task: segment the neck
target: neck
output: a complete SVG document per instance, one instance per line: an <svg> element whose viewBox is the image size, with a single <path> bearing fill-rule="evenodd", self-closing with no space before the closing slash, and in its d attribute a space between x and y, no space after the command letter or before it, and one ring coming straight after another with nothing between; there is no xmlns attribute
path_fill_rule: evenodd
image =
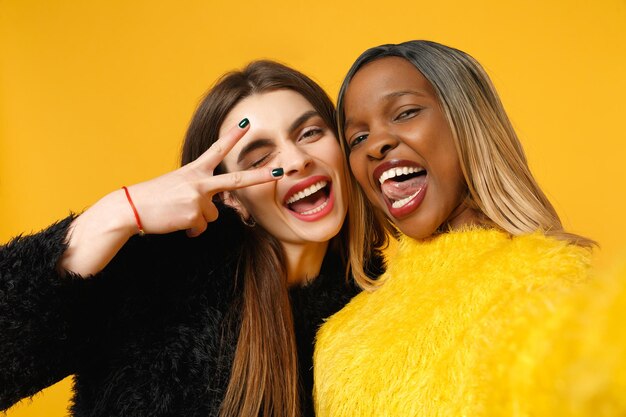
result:
<svg viewBox="0 0 626 417"><path fill-rule="evenodd" d="M464 200L455 209L444 223L440 226L440 230L454 230L471 225L479 225L487 223L484 219L484 217L480 211L468 206Z"/></svg>
<svg viewBox="0 0 626 417"><path fill-rule="evenodd" d="M289 286L300 285L305 283L314 279L319 275L322 263L328 247L328 241L323 243L313 242L305 244L297 244L282 243L287 263L287 281Z"/></svg>

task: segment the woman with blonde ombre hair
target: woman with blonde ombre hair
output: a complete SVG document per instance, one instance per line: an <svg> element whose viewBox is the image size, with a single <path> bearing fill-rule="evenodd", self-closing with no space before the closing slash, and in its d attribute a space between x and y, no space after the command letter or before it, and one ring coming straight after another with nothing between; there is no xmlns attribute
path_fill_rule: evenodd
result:
<svg viewBox="0 0 626 417"><path fill-rule="evenodd" d="M604 414L626 409L616 387L626 386L626 372L619 358L625 345L617 330L618 319L590 337L586 326L603 322L604 313L611 310L611 318L624 313L621 302L626 286L609 284L583 290L588 279L592 240L565 231L558 216L530 172L524 152L490 79L477 61L462 51L429 41L411 41L396 45L384 45L367 50L356 60L345 79L338 98L338 118L342 147L352 170L356 193L353 212L350 263L360 285L369 290L356 296L345 308L330 318L318 332L314 360L316 413L323 417L387 415L399 416L590 415L598 404L596 394L601 392ZM377 281L367 277L367 253L384 247L391 234L399 239L397 250L387 261L388 269ZM613 356L591 355L605 367L589 367L588 352L597 352L598 340L615 347ZM591 373L619 369L620 373L602 375L601 382L579 398ZM571 364L583 373L574 377ZM606 301L598 307L596 295Z"/></svg>
<svg viewBox="0 0 626 417"><path fill-rule="evenodd" d="M595 243L587 238L566 232L554 208L538 185L530 171L522 146L491 81L481 65L471 56L459 50L428 41L415 41L397 45L385 45L370 49L360 56L347 74L340 91L337 105L339 130L345 155L350 155L350 147L345 140L345 95L351 80L361 67L372 61L386 57L401 57L410 62L428 80L440 101L441 109L451 131L451 135L459 158L459 165L467 187L464 203L480 216L482 222L487 222L514 235L539 231L584 247L592 247ZM350 250L356 255L352 259L352 269L360 272L362 263L359 253L368 253L370 248L381 244L389 234L394 235L397 229L392 219L372 207L356 181L352 177L357 194L357 207L365 218L376 219L371 229L369 223L354 215L354 230L358 230ZM362 274L358 278L363 286L377 284ZM357 241L360 235L368 236L361 242Z"/></svg>

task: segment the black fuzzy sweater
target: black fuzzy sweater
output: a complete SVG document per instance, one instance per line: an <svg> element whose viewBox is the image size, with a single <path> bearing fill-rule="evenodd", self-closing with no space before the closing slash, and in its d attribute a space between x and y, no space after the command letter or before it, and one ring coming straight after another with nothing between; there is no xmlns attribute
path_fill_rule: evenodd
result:
<svg viewBox="0 0 626 417"><path fill-rule="evenodd" d="M31 395L71 374L75 374L74 395L71 411L73 416L212 416L217 414L229 379L239 319L238 302L240 294L234 271L243 230L233 213L223 212L201 237L190 239L183 233L132 238L101 273L88 279L74 276L60 277L54 268L66 247L65 238L72 216L37 234L16 238L0 249L0 410L6 409L20 399ZM353 284L346 284L343 267L336 256L327 255L319 277L307 286L291 290L302 392L301 397L303 415L313 415L311 400L313 340L317 329L324 319L340 309L358 291Z"/></svg>

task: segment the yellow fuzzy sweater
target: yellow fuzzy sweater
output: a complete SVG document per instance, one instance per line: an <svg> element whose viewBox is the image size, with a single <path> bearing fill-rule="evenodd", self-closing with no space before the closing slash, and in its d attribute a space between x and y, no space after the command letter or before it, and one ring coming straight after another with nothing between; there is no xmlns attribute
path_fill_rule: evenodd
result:
<svg viewBox="0 0 626 417"><path fill-rule="evenodd" d="M382 416L626 416L626 339L622 328L626 310L626 280L597 281L588 283L590 251L538 234L513 237L495 230L473 229L444 234L425 242L403 237L383 279L385 284L373 292L360 294L324 324L318 333L314 361L316 416L321 417Z"/></svg>

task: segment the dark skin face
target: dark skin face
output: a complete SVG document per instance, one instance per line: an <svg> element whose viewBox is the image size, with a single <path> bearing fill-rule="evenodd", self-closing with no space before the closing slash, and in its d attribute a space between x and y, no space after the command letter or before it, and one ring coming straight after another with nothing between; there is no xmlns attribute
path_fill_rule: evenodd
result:
<svg viewBox="0 0 626 417"><path fill-rule="evenodd" d="M350 148L349 162L352 171L371 203L386 214L403 233L417 239L429 238L442 226L453 228L477 222L477 213L463 204L467 193L452 132L433 88L426 78L408 61L399 57L386 57L366 64L352 78L345 95L345 136Z"/></svg>

